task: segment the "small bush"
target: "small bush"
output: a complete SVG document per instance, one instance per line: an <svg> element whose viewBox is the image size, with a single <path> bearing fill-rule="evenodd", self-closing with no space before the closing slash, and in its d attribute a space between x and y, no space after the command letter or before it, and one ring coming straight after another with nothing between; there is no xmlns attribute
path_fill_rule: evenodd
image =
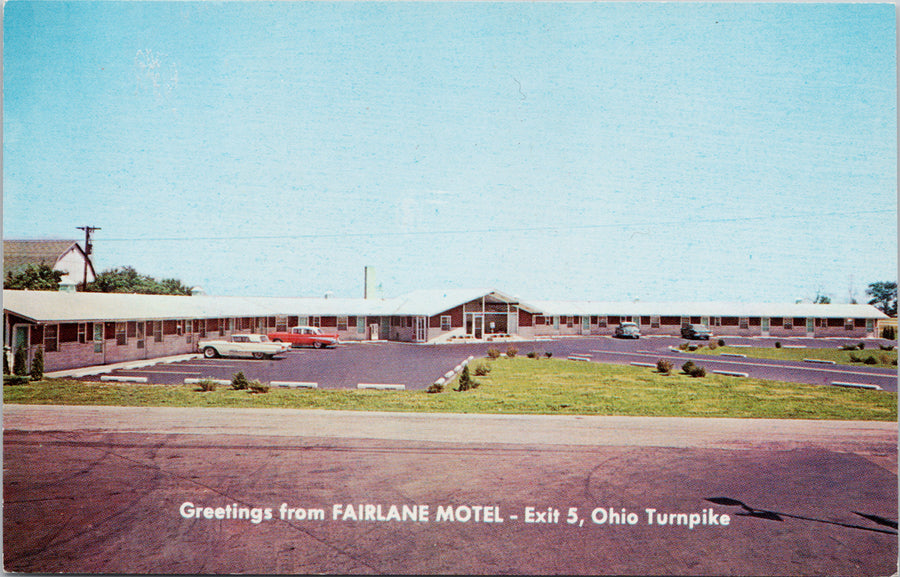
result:
<svg viewBox="0 0 900 577"><path fill-rule="evenodd" d="M270 389L270 385L261 383L259 380L254 379L248 382L248 387L251 393L258 393L256 394L268 393Z"/></svg>
<svg viewBox="0 0 900 577"><path fill-rule="evenodd" d="M31 379L37 381L43 379L44 367L43 346L38 346L33 357L30 371Z"/></svg>
<svg viewBox="0 0 900 577"><path fill-rule="evenodd" d="M873 365L878 364L878 360L872 355L868 355L863 362L868 365Z"/></svg>
<svg viewBox="0 0 900 577"><path fill-rule="evenodd" d="M231 385L234 390L244 390L248 389L249 385L249 380L245 376L242 371L240 371L233 375L231 382Z"/></svg>
<svg viewBox="0 0 900 577"><path fill-rule="evenodd" d="M841 350L853 351L857 350L857 346L855 345L843 345L839 348L841 348Z"/></svg>
<svg viewBox="0 0 900 577"><path fill-rule="evenodd" d="M690 374L691 370L696 366L694 362L689 360L683 364L681 368L684 373L686 374Z"/></svg>
<svg viewBox="0 0 900 577"><path fill-rule="evenodd" d="M696 351L702 345L693 344L689 344L687 350L690 351Z"/></svg>
<svg viewBox="0 0 900 577"><path fill-rule="evenodd" d="M197 383L199 388L197 390L201 392L208 392L215 391L217 384L215 380L211 378L204 378Z"/></svg>
<svg viewBox="0 0 900 577"><path fill-rule="evenodd" d="M889 365L891 360L890 356L884 354L880 354L882 355L879 355L879 360L881 364L885 365Z"/></svg>
<svg viewBox="0 0 900 577"><path fill-rule="evenodd" d="M671 361L664 359L659 359L657 362L657 372L665 374L670 374L671 371L674 365Z"/></svg>
<svg viewBox="0 0 900 577"><path fill-rule="evenodd" d="M529 358L534 359L539 358L540 354L538 352L534 351L529 351L526 356Z"/></svg>
<svg viewBox="0 0 900 577"><path fill-rule="evenodd" d="M894 350L894 345L879 345L880 350L885 351L890 351Z"/></svg>
<svg viewBox="0 0 900 577"><path fill-rule="evenodd" d="M552 357L553 353L551 352L545 352L544 355L548 359Z"/></svg>
<svg viewBox="0 0 900 577"><path fill-rule="evenodd" d="M3 385L22 385L27 384L30 380L28 376L14 375L3 375Z"/></svg>
<svg viewBox="0 0 900 577"><path fill-rule="evenodd" d="M724 339L719 338L717 342L718 346L723 347L725 346L725 342Z"/></svg>
<svg viewBox="0 0 900 577"><path fill-rule="evenodd" d="M683 351L687 350L689 347L689 343L683 343L679 345L678 348Z"/></svg>
<svg viewBox="0 0 900 577"><path fill-rule="evenodd" d="M713 342L709 342L708 346L710 350L714 350L719 347L718 346L717 343Z"/></svg>
<svg viewBox="0 0 900 577"><path fill-rule="evenodd" d="M697 378L701 378L706 376L706 371L703 367L694 365L688 374L692 377Z"/></svg>
<svg viewBox="0 0 900 577"><path fill-rule="evenodd" d="M488 349L487 354L487 355L490 359L495 360L499 358L501 353L498 349L492 347Z"/></svg>
<svg viewBox="0 0 900 577"><path fill-rule="evenodd" d="M857 346L859 350L864 350L865 348L865 343L863 342L859 342Z"/></svg>
<svg viewBox="0 0 900 577"><path fill-rule="evenodd" d="M517 347L512 346L508 346L506 353L507 358L513 358L517 355L518 351Z"/></svg>
<svg viewBox="0 0 900 577"><path fill-rule="evenodd" d="M19 376L27 376L27 352L24 347L20 347L14 352L13 373Z"/></svg>
<svg viewBox="0 0 900 577"><path fill-rule="evenodd" d="M892 359L891 364L895 366L899 365L898 364L898 360L896 359Z"/></svg>
<svg viewBox="0 0 900 577"><path fill-rule="evenodd" d="M475 376L485 376L491 371L491 367L485 364L481 363L476 365L474 369Z"/></svg>
<svg viewBox="0 0 900 577"><path fill-rule="evenodd" d="M774 345L775 347L779 349L782 348L782 343L781 345L780 341L776 341Z"/></svg>
<svg viewBox="0 0 900 577"><path fill-rule="evenodd" d="M853 353L849 353L849 360L852 362L863 362L863 359L859 356Z"/></svg>
<svg viewBox="0 0 900 577"><path fill-rule="evenodd" d="M896 335L896 328L892 326L887 326L882 329L881 337L885 339L892 340L896 340L897 336Z"/></svg>
<svg viewBox="0 0 900 577"><path fill-rule="evenodd" d="M439 393L443 392L445 386L441 383L432 383L434 384L430 385L426 391L428 393Z"/></svg>
<svg viewBox="0 0 900 577"><path fill-rule="evenodd" d="M464 366L459 376L458 383L457 391L468 391L472 386L472 379L471 379L468 366Z"/></svg>

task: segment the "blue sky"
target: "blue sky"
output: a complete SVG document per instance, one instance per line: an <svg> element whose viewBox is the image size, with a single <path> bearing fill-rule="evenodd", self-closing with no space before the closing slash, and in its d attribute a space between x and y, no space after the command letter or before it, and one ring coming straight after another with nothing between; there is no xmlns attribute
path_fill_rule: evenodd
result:
<svg viewBox="0 0 900 577"><path fill-rule="evenodd" d="M83 238L77 226L94 225L97 270L127 265L158 278L173 277L221 295L362 296L363 266L374 266L386 297L420 288L485 287L531 299L789 301L823 292L837 302L863 298L868 282L897 279L897 141L895 7L891 4L563 3L13 2L4 5L3 238Z"/></svg>

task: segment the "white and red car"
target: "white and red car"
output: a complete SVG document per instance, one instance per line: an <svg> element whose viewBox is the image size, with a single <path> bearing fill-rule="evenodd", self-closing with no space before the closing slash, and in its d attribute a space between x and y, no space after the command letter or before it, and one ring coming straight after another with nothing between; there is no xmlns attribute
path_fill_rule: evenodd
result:
<svg viewBox="0 0 900 577"><path fill-rule="evenodd" d="M299 326L290 328L288 331L274 332L267 334L270 340L277 343L288 343L292 346L310 346L315 348L332 347L336 346L339 342L339 335L335 333L324 333L320 328L312 326Z"/></svg>
<svg viewBox="0 0 900 577"><path fill-rule="evenodd" d="M271 358L288 350L290 345L280 342L271 342L266 335L258 334L234 334L227 340L210 340L198 342L198 350L207 358L212 358L220 356L252 357L258 359Z"/></svg>

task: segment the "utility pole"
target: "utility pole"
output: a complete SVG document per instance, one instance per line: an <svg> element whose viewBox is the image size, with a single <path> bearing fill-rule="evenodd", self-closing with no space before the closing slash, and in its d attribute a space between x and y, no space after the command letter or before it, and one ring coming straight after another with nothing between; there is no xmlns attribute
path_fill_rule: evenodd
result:
<svg viewBox="0 0 900 577"><path fill-rule="evenodd" d="M90 261L90 256L92 253L91 234L97 230L102 230L98 227L85 226L81 227L75 227L85 232L85 248L84 250L85 254L84 273L83 278L82 291L86 290L88 264Z"/></svg>

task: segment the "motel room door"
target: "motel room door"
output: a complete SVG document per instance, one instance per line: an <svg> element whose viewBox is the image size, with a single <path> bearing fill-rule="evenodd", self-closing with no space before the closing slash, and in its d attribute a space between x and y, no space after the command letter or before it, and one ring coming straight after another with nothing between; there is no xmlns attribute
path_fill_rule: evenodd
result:
<svg viewBox="0 0 900 577"><path fill-rule="evenodd" d="M427 321L427 317L415 317L415 338L416 342L425 342L427 339L426 331Z"/></svg>
<svg viewBox="0 0 900 577"><path fill-rule="evenodd" d="M484 323L484 315L479 313L466 313L466 336L472 336L477 339L483 339Z"/></svg>

